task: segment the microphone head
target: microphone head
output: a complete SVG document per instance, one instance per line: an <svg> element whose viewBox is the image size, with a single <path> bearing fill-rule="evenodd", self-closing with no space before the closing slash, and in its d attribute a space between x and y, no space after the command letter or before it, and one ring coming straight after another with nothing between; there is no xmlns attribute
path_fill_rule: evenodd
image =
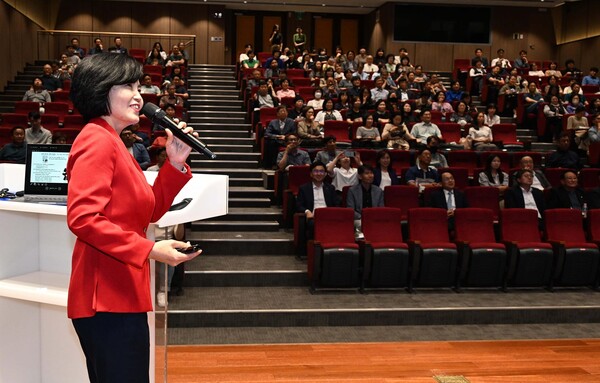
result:
<svg viewBox="0 0 600 383"><path fill-rule="evenodd" d="M157 115L162 109L156 105L152 103L148 102L149 103L145 103L141 110L142 113L151 120L153 120L158 117Z"/></svg>

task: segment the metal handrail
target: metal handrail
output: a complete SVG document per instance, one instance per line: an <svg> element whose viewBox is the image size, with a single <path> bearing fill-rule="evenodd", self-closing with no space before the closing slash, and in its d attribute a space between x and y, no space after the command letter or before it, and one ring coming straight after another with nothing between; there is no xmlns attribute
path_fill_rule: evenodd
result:
<svg viewBox="0 0 600 383"><path fill-rule="evenodd" d="M53 37L68 36L68 43L72 37L76 37L80 39L81 36L99 37L106 36L137 37L143 39L154 39L158 38L171 40L172 39L182 40L186 39L188 40L183 42L188 46L192 44L192 53L190 56L190 63L194 62L196 51L196 35L186 34L165 34L143 33L119 32L85 31L77 30L37 30L37 45L38 59L41 58L43 45L41 41L43 36ZM60 47L52 47L52 45L57 45L60 38L52 40L49 37L46 46L46 51L48 55L52 54L56 57L60 57L60 54L64 52L64 44Z"/></svg>

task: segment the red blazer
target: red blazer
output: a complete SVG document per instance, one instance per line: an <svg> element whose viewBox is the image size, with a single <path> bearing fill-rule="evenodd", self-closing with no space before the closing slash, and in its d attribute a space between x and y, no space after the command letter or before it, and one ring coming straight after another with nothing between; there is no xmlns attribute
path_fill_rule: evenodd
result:
<svg viewBox="0 0 600 383"><path fill-rule="evenodd" d="M148 184L140 167L124 145L116 131L103 119L94 119L83 128L72 146L67 167L69 186L67 210L67 224L77 238L72 257L72 270L68 295L68 317L73 318L91 317L97 312L145 312L153 310L150 289L150 272L148 256L155 242L146 239L146 231L150 222L157 221L169 208L175 196L191 177L191 170L186 165L187 173L183 173L166 162L161 169L153 187Z"/></svg>

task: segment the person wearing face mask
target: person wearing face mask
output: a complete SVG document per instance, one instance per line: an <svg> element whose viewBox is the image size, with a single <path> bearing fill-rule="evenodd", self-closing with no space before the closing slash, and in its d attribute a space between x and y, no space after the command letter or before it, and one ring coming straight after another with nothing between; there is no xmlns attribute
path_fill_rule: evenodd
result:
<svg viewBox="0 0 600 383"><path fill-rule="evenodd" d="M437 136L433 135L427 138L427 148L431 154L431 160L430 165L438 169L445 168L449 167L446 157L439 151L440 140Z"/></svg>
<svg viewBox="0 0 600 383"><path fill-rule="evenodd" d="M315 89L314 94L314 99L308 101L307 106L311 107L315 109L319 109L319 110L323 109L323 102L322 93L321 89Z"/></svg>

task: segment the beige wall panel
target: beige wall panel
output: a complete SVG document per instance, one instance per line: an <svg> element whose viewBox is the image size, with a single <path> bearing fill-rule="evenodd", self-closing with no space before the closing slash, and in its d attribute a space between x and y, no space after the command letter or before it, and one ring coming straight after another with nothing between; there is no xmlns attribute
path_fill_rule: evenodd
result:
<svg viewBox="0 0 600 383"><path fill-rule="evenodd" d="M328 54L331 54L333 51L333 19L327 18L315 18L314 21L314 31L315 35L314 40L314 45L317 50L323 48L327 49Z"/></svg>
<svg viewBox="0 0 600 383"><path fill-rule="evenodd" d="M208 14L208 39L206 43L208 46L208 54L207 63L221 65L226 62L226 53L225 48L226 44L225 27L225 18L220 19L216 19L212 17L213 12L220 12L225 14L225 9L222 7L210 7ZM211 41L211 37L219 37L223 39L220 41Z"/></svg>
<svg viewBox="0 0 600 383"><path fill-rule="evenodd" d="M340 23L340 44L344 52L351 50L358 51L359 37L359 19L342 19Z"/></svg>
<svg viewBox="0 0 600 383"><path fill-rule="evenodd" d="M588 29L589 21L588 23L589 1L583 1L581 2L573 2L568 4L568 6L563 15L563 35L564 39L562 40L568 42L583 39L588 37Z"/></svg>
<svg viewBox="0 0 600 383"><path fill-rule="evenodd" d="M262 50L266 52L270 51L271 43L268 41L272 33L272 29L275 24L281 25L282 19L278 16L263 16L262 21L258 20L256 22L262 22L262 36L261 36L263 48ZM288 44L287 38L288 36L283 35L283 44Z"/></svg>
<svg viewBox="0 0 600 383"><path fill-rule="evenodd" d="M579 66L581 62L581 49L582 41L567 43L559 46L558 64L560 68L564 68L564 64L567 59L571 59L575 60L576 66Z"/></svg>
<svg viewBox="0 0 600 383"><path fill-rule="evenodd" d="M168 34L170 25L170 15L164 4L150 3L144 3L142 8L137 4L133 4L132 11L132 32L139 33L164 34ZM130 47L135 48L142 48L149 52L156 41L161 42L165 51L169 51L169 42L167 38L155 37L149 38L132 38Z"/></svg>
<svg viewBox="0 0 600 383"><path fill-rule="evenodd" d="M236 40L236 44L234 57L237 59L240 53L244 51L244 47L246 44L250 44L255 48L255 16L239 15L235 15Z"/></svg>
<svg viewBox="0 0 600 383"><path fill-rule="evenodd" d="M421 43L416 45L414 53L414 58L411 58L414 65L419 64L423 66L424 71L441 71L446 70L452 66L452 54L453 46L449 44L444 45L440 44Z"/></svg>

